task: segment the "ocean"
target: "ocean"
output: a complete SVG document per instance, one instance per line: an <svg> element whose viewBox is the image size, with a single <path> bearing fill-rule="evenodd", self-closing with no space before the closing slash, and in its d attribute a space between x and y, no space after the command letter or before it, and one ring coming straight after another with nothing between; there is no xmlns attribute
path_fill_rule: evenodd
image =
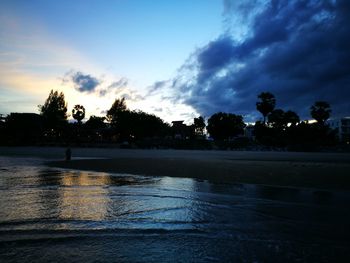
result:
<svg viewBox="0 0 350 263"><path fill-rule="evenodd" d="M348 262L350 258L350 208L350 193L348 192L242 184L221 184L193 179L169 177L153 177L140 175L107 173L61 169L48 167L45 159L33 158L0 157L0 262L205 262Z"/></svg>

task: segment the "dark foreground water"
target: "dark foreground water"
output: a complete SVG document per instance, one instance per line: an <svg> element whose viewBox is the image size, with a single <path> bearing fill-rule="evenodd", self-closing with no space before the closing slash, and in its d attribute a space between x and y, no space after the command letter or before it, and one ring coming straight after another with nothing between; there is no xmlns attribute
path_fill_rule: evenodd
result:
<svg viewBox="0 0 350 263"><path fill-rule="evenodd" d="M198 181L191 179L160 177L156 178L132 175L74 171L50 168L46 167L41 159L5 158L0 156L0 262L24 262L215 262L350 262L350 193L236 184L232 185L213 184L206 181Z"/></svg>

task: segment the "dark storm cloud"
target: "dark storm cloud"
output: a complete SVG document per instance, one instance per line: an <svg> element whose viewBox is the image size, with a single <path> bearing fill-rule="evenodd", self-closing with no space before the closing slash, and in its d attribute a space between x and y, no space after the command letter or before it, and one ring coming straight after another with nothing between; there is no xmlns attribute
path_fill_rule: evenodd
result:
<svg viewBox="0 0 350 263"><path fill-rule="evenodd" d="M232 57L234 50L235 50L231 39L226 37L227 38L221 38L212 42L211 42L200 52L198 56L198 60L200 63L200 67L202 71L219 68L225 66L229 61Z"/></svg>
<svg viewBox="0 0 350 263"><path fill-rule="evenodd" d="M304 118L308 117L309 107L317 100L325 100L331 103L333 110L333 116L338 116L350 114L350 62L350 1L344 0L335 1L331 0L310 0L294 1L272 0L266 2L252 20L249 36L241 40L234 40L231 35L225 34L195 52L193 60L184 68L195 68L195 70L182 71L175 77L177 81L174 87L175 94L173 98L192 106L201 114L208 116L218 111L229 111L245 115L249 118L253 118L259 115L255 108L255 104L258 94L263 91L270 91L276 95L278 107L294 110ZM226 9L231 7L226 3Z"/></svg>
<svg viewBox="0 0 350 263"><path fill-rule="evenodd" d="M96 88L101 82L96 78L88 74L82 74L84 73L77 71L79 72L71 72L70 75L71 80L74 84L75 89L79 91L80 92L93 92Z"/></svg>

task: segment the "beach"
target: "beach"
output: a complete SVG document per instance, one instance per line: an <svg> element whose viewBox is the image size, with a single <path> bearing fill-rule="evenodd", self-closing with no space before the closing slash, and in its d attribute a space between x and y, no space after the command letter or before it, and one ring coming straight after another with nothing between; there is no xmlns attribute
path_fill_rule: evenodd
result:
<svg viewBox="0 0 350 263"><path fill-rule="evenodd" d="M311 153L289 152L261 152L239 151L202 151L180 150L146 150L91 148L72 148L72 161L63 161L65 148L55 147L1 147L1 155L18 156L33 156L51 158L47 165L54 167L114 173L122 173L153 176L164 176L193 178L218 183L243 183L282 186L340 190L350 190L350 154L344 153Z"/></svg>

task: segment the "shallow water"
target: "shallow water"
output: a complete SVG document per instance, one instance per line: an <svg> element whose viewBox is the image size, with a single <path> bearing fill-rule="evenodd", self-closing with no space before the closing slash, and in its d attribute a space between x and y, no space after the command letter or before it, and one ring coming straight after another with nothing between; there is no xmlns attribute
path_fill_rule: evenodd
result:
<svg viewBox="0 0 350 263"><path fill-rule="evenodd" d="M0 157L0 261L25 261L29 262L60 261L93 262L97 261L166 262L220 262L224 261L253 262L321 262L348 261L350 257L349 247L350 217L350 193L240 184L217 184L191 179L164 177L151 177L126 174L117 174L75 171L46 167L42 159Z"/></svg>

